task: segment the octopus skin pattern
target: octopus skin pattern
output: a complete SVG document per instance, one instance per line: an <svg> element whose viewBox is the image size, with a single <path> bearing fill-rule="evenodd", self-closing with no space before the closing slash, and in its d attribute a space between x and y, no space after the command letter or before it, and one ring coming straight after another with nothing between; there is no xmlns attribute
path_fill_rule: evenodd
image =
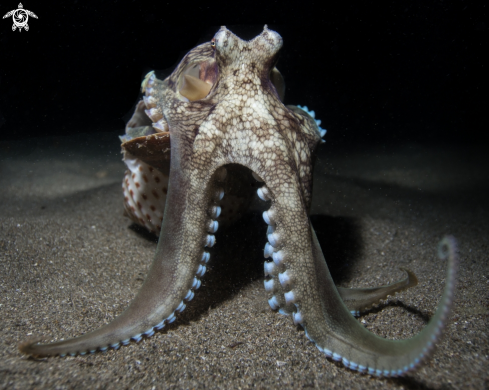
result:
<svg viewBox="0 0 489 390"><path fill-rule="evenodd" d="M282 77L275 67L282 44L281 35L265 27L262 33L250 41L243 41L223 26L212 40L191 50L167 79L159 80L152 71L142 83L143 98L139 103L121 138L125 161L128 167L123 185L126 214L134 220L160 236L153 263L144 284L131 304L120 316L101 328L76 338L45 344L26 342L19 347L22 352L32 356L82 355L119 347L152 335L175 320L200 287L210 255L207 249L215 244L214 231L231 221L220 211L229 191L231 201L246 209L249 194L239 188L239 182L253 180L261 182L257 194L268 208L263 214L268 230L264 254L265 288L271 308L292 317L294 324L302 326L307 337L327 356L353 370L376 376L399 376L415 368L432 350L444 326L452 302L457 266L456 243L452 237L444 237L439 245L439 258L448 262L446 285L437 310L425 328L413 338L405 340L388 340L369 332L354 316L396 293L417 284L416 276L406 269L407 278L391 285L368 289L337 288L334 284L309 218L314 152L325 132L306 107L283 105L284 84ZM253 188L248 184L241 188Z"/></svg>

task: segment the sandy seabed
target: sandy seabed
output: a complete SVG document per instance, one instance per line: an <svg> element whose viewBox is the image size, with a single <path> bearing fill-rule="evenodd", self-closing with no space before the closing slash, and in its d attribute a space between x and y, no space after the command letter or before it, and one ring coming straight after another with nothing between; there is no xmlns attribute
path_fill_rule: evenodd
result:
<svg viewBox="0 0 489 390"><path fill-rule="evenodd" d="M446 234L453 234L459 242L460 268L454 307L434 354L415 371L401 378L374 378L350 370L322 355L291 319L269 310L263 287L263 250L266 227L259 212L251 212L230 229L218 231L209 269L196 296L174 324L149 338L120 349L88 356L35 359L19 354L18 343L35 336L48 340L76 336L109 322L124 310L142 284L156 248L155 238L134 227L123 215L121 184L124 167L116 134L104 134L5 142L0 143L0 387L9 389L50 388L142 388L155 389L178 388L268 388L295 389L302 388L489 389L489 262L489 173L489 159L481 146L433 147L415 145L338 150L326 143L319 152L315 175L312 221L336 283L345 287L370 287L391 283L404 277L398 266L411 269L418 277L420 285L392 298L358 319L369 329L385 338L408 338L421 331L435 310L444 286L446 264L436 257L437 242Z"/></svg>

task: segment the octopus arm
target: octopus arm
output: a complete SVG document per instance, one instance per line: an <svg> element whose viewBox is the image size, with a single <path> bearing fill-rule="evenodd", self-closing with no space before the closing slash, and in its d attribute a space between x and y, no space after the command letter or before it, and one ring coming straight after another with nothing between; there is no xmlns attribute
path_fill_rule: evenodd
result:
<svg viewBox="0 0 489 390"><path fill-rule="evenodd" d="M189 188L180 174L176 173L171 176L170 189L167 200L173 206L165 208L165 216L155 257L145 283L127 310L109 324L97 330L75 338L48 344L25 343L19 347L22 352L33 356L74 355L104 351L110 347L116 349L121 345L127 345L131 339L139 342L143 336L151 336L156 331L175 320L175 314L183 310L186 302L192 299L195 291L201 284L200 279L205 272L205 265L209 259L209 255L205 248L214 245L215 239L211 233L215 232L216 225L209 223L212 219L212 207L221 197L219 188L216 183L216 179L208 180L203 187L208 191L185 190ZM197 207L204 202L208 204L209 208Z"/></svg>
<svg viewBox="0 0 489 390"><path fill-rule="evenodd" d="M349 309L344 303L340 294L334 285L315 234L311 226L313 246L313 258L317 276L316 281L322 297L320 301L316 306L316 314L309 317L306 311L304 315L305 321L304 327L309 338L315 342L318 348L328 356L336 360L342 361L344 365L352 369L378 376L394 376L401 375L417 366L429 354L440 335L451 305L455 285L457 264L456 243L452 237L445 237L440 243L439 256L441 260L448 260L448 265L445 288L437 309L427 326L418 334L412 338L403 340L388 340L375 335L363 327L350 313Z"/></svg>
<svg viewBox="0 0 489 390"><path fill-rule="evenodd" d="M400 268L407 273L407 277L395 283L389 285L371 288L347 288L337 287L338 292L343 301L352 314L356 316L369 309L374 305L379 304L381 300L385 300L390 296L392 296L409 288L414 287L418 284L417 276L411 271L407 269Z"/></svg>
<svg viewBox="0 0 489 390"><path fill-rule="evenodd" d="M185 309L186 303L194 297L194 293L201 285L200 279L206 271L206 265L210 256L206 249L215 244L214 234L217 229L215 210L223 195L221 182L225 175L225 170L212 169L206 170L204 175L196 175L183 168L181 158L171 157L169 189L165 204L172 206L164 208L164 216L155 257L144 284L130 305L122 314L107 325L87 334L67 340L46 344L27 342L19 346L21 352L34 356L73 355L92 353L126 345L132 340L139 341L145 336L149 337L176 319L175 315ZM171 139L172 156L178 156L190 150L182 151L181 138L186 136L180 129L179 135Z"/></svg>
<svg viewBox="0 0 489 390"><path fill-rule="evenodd" d="M271 206L264 216L265 221L270 225L265 255L274 260L265 263L265 287L270 297L269 302L272 308L278 309L284 314L291 313L295 324L300 324L305 330L307 337L316 344L318 349L334 360L341 361L349 368L377 376L399 376L412 369L428 356L439 336L443 327L452 302L456 275L457 261L455 240L449 237L442 239L441 246L447 250L440 252L440 259L444 260L448 259L448 268L444 292L435 315L424 329L413 338L404 340L390 340L382 338L365 329L352 315L351 309L362 308L416 283L416 277L408 271L408 278L391 286L385 286L375 289L354 289L347 293L344 288L338 291L332 279L315 233L303 206L303 194L300 190L301 184L289 176L286 192L282 183L267 182L261 190L261 195L266 194L271 201ZM259 172L260 177L266 177L265 173Z"/></svg>

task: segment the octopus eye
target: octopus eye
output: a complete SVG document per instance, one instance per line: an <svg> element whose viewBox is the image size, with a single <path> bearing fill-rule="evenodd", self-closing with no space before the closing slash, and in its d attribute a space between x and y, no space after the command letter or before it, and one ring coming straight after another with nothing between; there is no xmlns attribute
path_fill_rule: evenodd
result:
<svg viewBox="0 0 489 390"><path fill-rule="evenodd" d="M216 45L215 41L215 38L212 38L211 43L211 45L214 49Z"/></svg>
<svg viewBox="0 0 489 390"><path fill-rule="evenodd" d="M194 101L202 99L206 97L211 89L212 88L212 84L207 83L191 75L183 75L183 81L182 86L180 90L180 94L185 97L190 101Z"/></svg>
<svg viewBox="0 0 489 390"><path fill-rule="evenodd" d="M182 73L179 79L177 91L178 90L180 96L190 101L194 101L204 99L209 93L217 78L217 63L212 59L198 63L190 63Z"/></svg>

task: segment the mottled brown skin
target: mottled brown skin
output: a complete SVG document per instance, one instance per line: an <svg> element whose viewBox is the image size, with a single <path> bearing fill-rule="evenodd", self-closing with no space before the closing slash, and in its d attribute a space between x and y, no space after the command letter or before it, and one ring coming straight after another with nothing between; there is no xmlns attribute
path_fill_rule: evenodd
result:
<svg viewBox="0 0 489 390"><path fill-rule="evenodd" d="M265 262L266 288L271 307L293 315L294 322L304 327L307 336L329 357L342 361L347 367L379 376L401 375L416 366L431 350L443 326L450 304L455 279L456 259L454 240L446 237L442 243L447 250L440 257L449 261L446 288L434 318L420 334L409 340L385 340L367 331L351 314L365 309L385 298L417 283L416 277L408 270L408 278L393 285L372 289L337 289L334 285L308 216L311 200L313 155L321 136L314 119L298 107L285 107L280 99L283 89L281 78L274 67L283 41L277 33L265 28L261 35L247 43L223 27L211 42L199 46L188 53L169 78L163 81L150 77L144 81L145 102L154 127L162 131L168 129L171 141L170 182L163 223L154 262L145 283L135 299L123 314L105 327L77 338L51 344L24 344L20 350L31 355L82 354L125 344L132 338L138 340L143 333L148 336L174 318L174 313L180 311L184 300L190 300L198 286L206 256L204 247L213 245L212 225L227 164L238 164L253 171L265 184L259 191L260 197L270 200L270 208L267 212L269 235L274 261ZM207 96L199 100L187 101L179 94L183 75L197 65L199 80L211 83L212 87Z"/></svg>

